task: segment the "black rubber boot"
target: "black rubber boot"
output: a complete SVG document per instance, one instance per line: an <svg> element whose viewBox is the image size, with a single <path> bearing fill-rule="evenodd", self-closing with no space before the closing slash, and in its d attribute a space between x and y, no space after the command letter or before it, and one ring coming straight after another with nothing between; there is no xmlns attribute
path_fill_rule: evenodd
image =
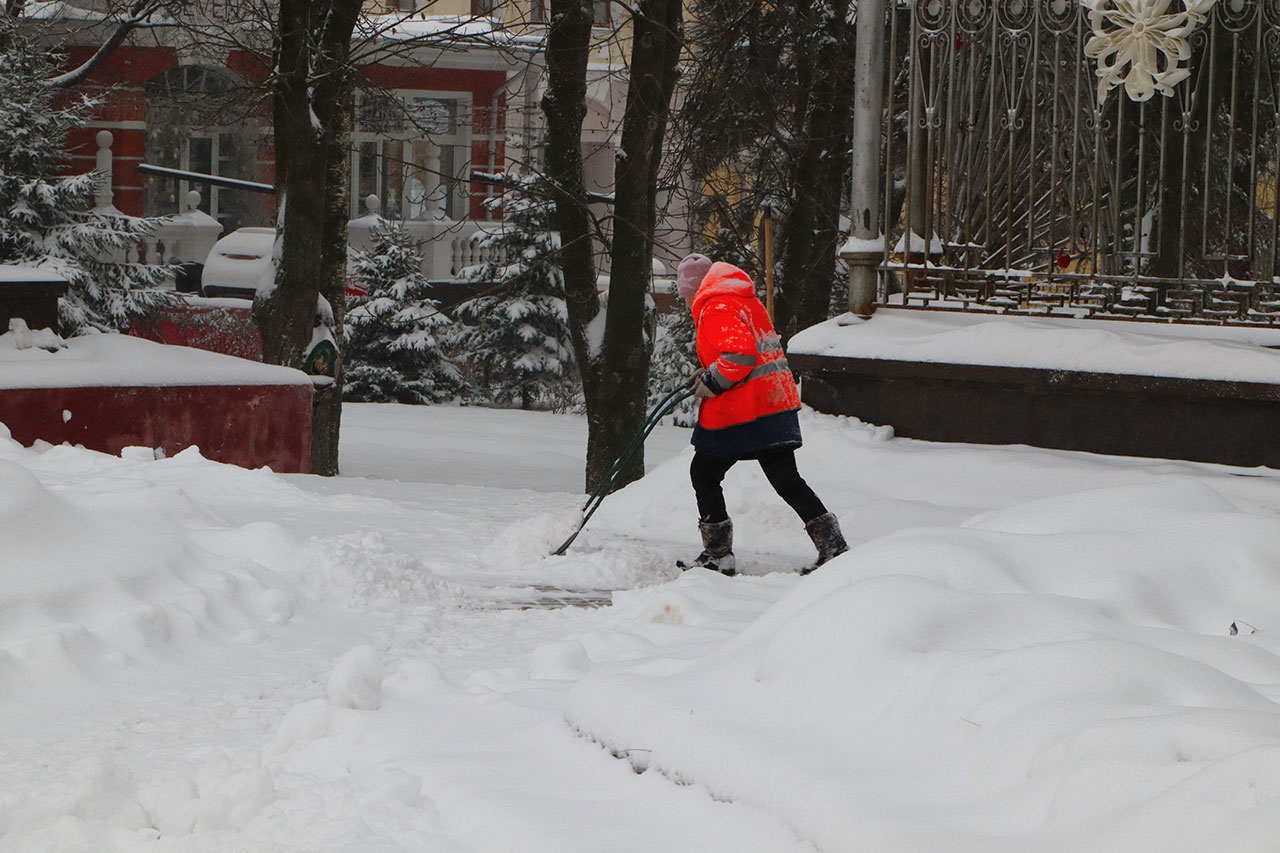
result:
<svg viewBox="0 0 1280 853"><path fill-rule="evenodd" d="M733 530L731 520L727 519L720 522L699 522L699 528L702 538L704 549L690 565L679 561L678 566L683 569L703 567L731 577L736 575L736 562L732 550Z"/></svg>
<svg viewBox="0 0 1280 853"><path fill-rule="evenodd" d="M818 551L818 556L816 562L801 570L801 575L807 575L836 556L850 550L841 532L838 520L834 514L828 512L805 523L805 529Z"/></svg>

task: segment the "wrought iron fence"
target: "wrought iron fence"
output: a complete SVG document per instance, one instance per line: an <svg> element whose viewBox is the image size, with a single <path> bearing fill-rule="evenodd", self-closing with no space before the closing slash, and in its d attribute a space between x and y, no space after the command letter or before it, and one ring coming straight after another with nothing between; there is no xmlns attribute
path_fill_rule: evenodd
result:
<svg viewBox="0 0 1280 853"><path fill-rule="evenodd" d="M1159 318L1195 322L1280 323L1277 187L1280 135L1280 0L898 0L888 17L884 115L883 256L879 303L1010 312Z"/></svg>

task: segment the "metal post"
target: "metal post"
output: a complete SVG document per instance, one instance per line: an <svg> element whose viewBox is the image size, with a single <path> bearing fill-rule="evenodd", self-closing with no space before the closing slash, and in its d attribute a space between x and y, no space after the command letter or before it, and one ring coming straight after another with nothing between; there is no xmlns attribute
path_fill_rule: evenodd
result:
<svg viewBox="0 0 1280 853"><path fill-rule="evenodd" d="M855 86L852 143L851 225L849 240L839 254L848 263L850 279L849 311L865 318L874 312L876 296L877 266L883 255L882 247L873 247L876 240L882 238L878 214L880 204L881 136L882 122L886 0L859 0L856 24Z"/></svg>
<svg viewBox="0 0 1280 853"><path fill-rule="evenodd" d="M763 208L762 219L763 259L765 271L766 291L766 310L771 323L774 319L774 278L772 248L772 213L771 206L767 205Z"/></svg>

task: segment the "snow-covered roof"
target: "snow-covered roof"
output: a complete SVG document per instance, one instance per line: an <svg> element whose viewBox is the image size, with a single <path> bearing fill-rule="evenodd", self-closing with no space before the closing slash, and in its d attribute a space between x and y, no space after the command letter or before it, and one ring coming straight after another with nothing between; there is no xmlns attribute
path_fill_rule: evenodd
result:
<svg viewBox="0 0 1280 853"><path fill-rule="evenodd" d="M72 387L236 386L241 385L311 385L311 378L301 371L187 347L166 345L125 335L99 334L68 339L66 348L52 352L36 347L18 349L16 335L9 333L0 336L0 389Z"/></svg>
<svg viewBox="0 0 1280 853"><path fill-rule="evenodd" d="M66 278L50 270L24 265L0 264L0 283L13 282L19 282L26 283L35 282L66 283Z"/></svg>
<svg viewBox="0 0 1280 853"><path fill-rule="evenodd" d="M372 27L377 28L384 37L391 38L411 39L445 35L449 36L472 37L488 35L502 30L501 21L485 16L443 15L429 15L424 12L409 15L398 13L369 15L364 18Z"/></svg>
<svg viewBox="0 0 1280 853"><path fill-rule="evenodd" d="M541 35L515 32L504 27L503 22L493 17L464 15L428 15L424 11L411 14L401 13L371 14L363 17L357 32L390 41L437 40L440 47L446 47L450 41L456 41L461 45L475 45L479 44L509 48L538 46L543 40Z"/></svg>

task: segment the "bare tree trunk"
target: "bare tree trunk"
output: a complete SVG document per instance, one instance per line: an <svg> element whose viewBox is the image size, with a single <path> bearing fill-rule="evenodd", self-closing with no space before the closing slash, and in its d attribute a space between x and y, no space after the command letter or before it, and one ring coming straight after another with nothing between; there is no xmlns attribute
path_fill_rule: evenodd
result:
<svg viewBox="0 0 1280 853"><path fill-rule="evenodd" d="M570 334L583 385L589 423L588 442L599 432L595 421L602 416L597 403L599 395L598 355L587 335L587 330L602 309L596 290L596 269L592 253L591 228L581 149L582 126L586 113L586 72L591 50L591 6L581 0L551 0L551 24L548 31L546 54L548 85L541 104L547 123L545 173L555 204L554 222L561 241L559 260L564 282ZM589 449L587 473L588 488L593 483Z"/></svg>
<svg viewBox="0 0 1280 853"><path fill-rule="evenodd" d="M591 225L582 166L581 133L586 110L586 72L591 46L591 4L580 0L552 0L547 49L548 87L541 106L547 118L546 172L556 204L556 223L562 242L561 257L571 334L583 384L588 420L586 483L589 491L599 485L644 420L650 343L644 335L646 293L651 272L657 177L682 38L682 0L641 0L634 14L629 82L615 190L615 220L610 293L602 341L592 341L587 332L602 309L596 290L596 272L591 252ZM643 475L642 453L619 478L618 487Z"/></svg>
<svg viewBox="0 0 1280 853"><path fill-rule="evenodd" d="M315 330L320 298L327 302L333 320L324 319L341 354L347 236L350 132L354 71L349 60L352 36L362 3L358 0L281 0L276 38L273 107L277 177L281 191L283 243L275 290L255 304L255 319L262 334L264 361L301 368ZM332 385L317 388L312 428L312 472L326 475L337 475L343 365L339 356Z"/></svg>
<svg viewBox="0 0 1280 853"><path fill-rule="evenodd" d="M632 48L628 90L615 183L615 214L609 299L601 367L603 376L596 405L609 416L599 420L588 447L588 483L597 482L607 474L612 462L644 422L652 341L645 336L646 299L651 277L657 189L682 39L682 0L641 0L632 21ZM644 476L643 450L620 477L621 485Z"/></svg>
<svg viewBox="0 0 1280 853"><path fill-rule="evenodd" d="M781 252L781 288L775 325L785 341L800 330L827 320L835 274L835 258L840 241L839 218L852 121L853 89L853 28L848 24L849 0L831 0L823 5L823 26L800 43L814 45L814 49L799 51L801 85L797 86L802 99L796 110L803 117L802 132L792 158L791 183L793 201L783 230Z"/></svg>

